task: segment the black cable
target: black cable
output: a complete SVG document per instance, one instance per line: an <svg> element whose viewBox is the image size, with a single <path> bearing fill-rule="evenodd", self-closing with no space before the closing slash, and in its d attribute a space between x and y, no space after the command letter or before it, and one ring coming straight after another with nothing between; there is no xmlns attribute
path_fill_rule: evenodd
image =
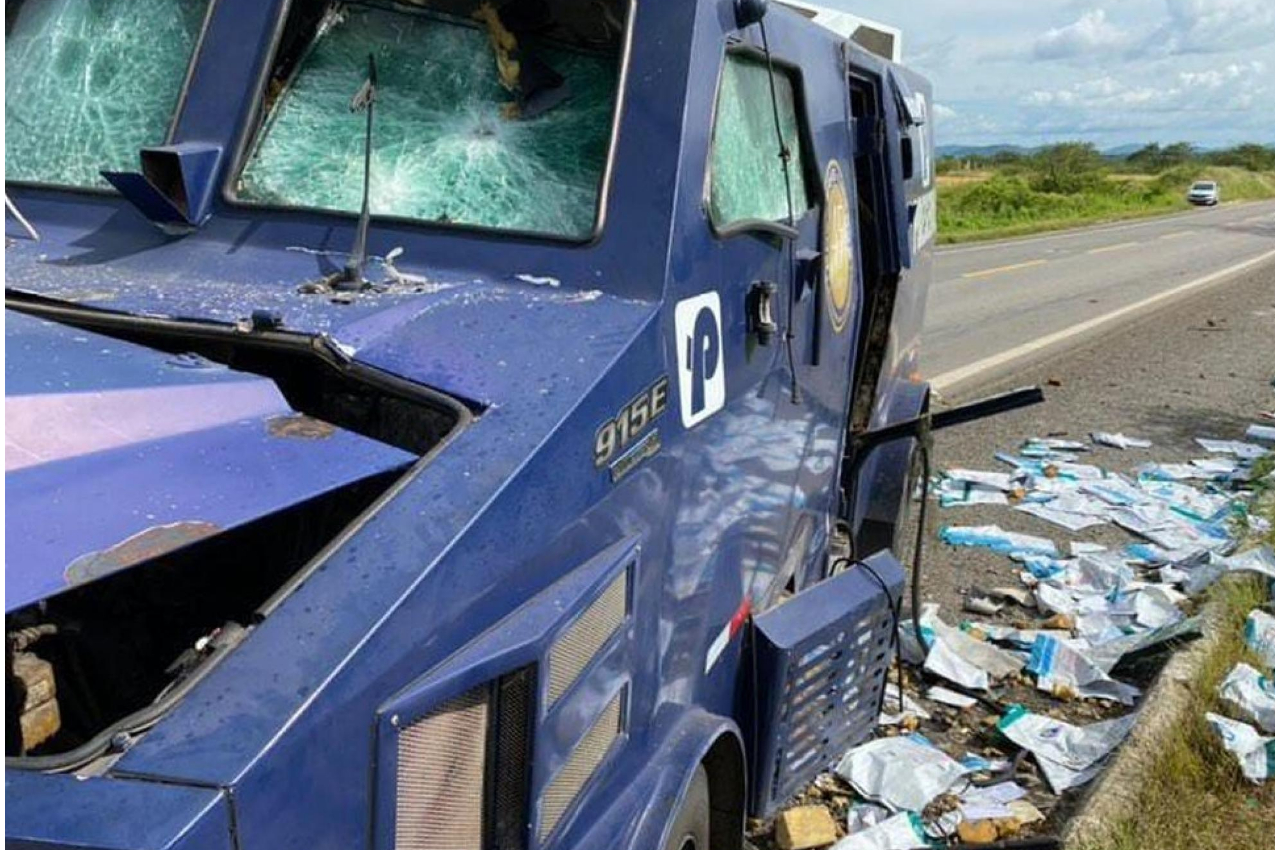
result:
<svg viewBox="0 0 1280 850"><path fill-rule="evenodd" d="M832 573L840 564L854 564L864 567L866 572L873 577L884 593L892 618L892 646L897 665L898 681L898 713L901 714L905 709L905 692L904 669L901 652L900 629L901 598L895 601L884 579L864 561L842 556L832 564ZM883 708L884 695L882 691L877 713Z"/></svg>
<svg viewBox="0 0 1280 850"><path fill-rule="evenodd" d="M787 222L790 229L795 230L795 214L793 201L790 170L791 152L787 146L782 128L774 75L774 68L765 25L762 18L758 23L766 64L775 130L779 146L778 156L781 160L787 207ZM794 238L788 238L789 284L787 291L787 326L785 334L787 360L790 377L790 391L792 404L798 404L800 400L794 350L794 315L796 263Z"/></svg>
<svg viewBox="0 0 1280 850"><path fill-rule="evenodd" d="M921 624L920 603L924 538L928 514L928 486L931 476L931 464L929 423L927 418L922 420L920 432L917 441L920 452L922 472L922 487L921 500L912 566L911 587L911 610L915 635L922 653L927 653L928 649ZM908 482L908 499L910 494L914 482Z"/></svg>

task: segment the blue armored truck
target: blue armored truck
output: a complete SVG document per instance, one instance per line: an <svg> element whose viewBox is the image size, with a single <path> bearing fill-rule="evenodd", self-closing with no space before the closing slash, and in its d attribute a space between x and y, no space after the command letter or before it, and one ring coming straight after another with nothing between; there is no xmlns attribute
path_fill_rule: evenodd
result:
<svg viewBox="0 0 1280 850"><path fill-rule="evenodd" d="M903 594L900 540L913 462L932 420L917 360L936 218L928 83L802 12L757 0L17 0L6 3L6 845L13 848L511 850L740 848L745 816L767 816L874 727Z"/></svg>

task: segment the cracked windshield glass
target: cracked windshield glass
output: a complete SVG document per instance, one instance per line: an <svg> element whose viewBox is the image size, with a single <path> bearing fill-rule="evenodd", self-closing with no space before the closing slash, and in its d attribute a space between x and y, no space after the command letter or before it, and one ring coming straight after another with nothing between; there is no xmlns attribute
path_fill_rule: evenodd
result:
<svg viewBox="0 0 1280 850"><path fill-rule="evenodd" d="M164 143L208 6L207 0L22 0L6 3L5 78L5 179L107 189L101 170L138 170L140 148Z"/></svg>
<svg viewBox="0 0 1280 850"><path fill-rule="evenodd" d="M592 233L611 134L622 33L620 17L598 2L595 15L584 15L576 3L534 4L527 16L484 4L452 2L389 7L381 4L299 4L291 15L276 57L262 123L249 150L236 192L243 201L354 212L361 208L367 116L353 112L352 98L368 78L369 56L375 60L376 76L370 144L370 207L372 214L579 238Z"/></svg>

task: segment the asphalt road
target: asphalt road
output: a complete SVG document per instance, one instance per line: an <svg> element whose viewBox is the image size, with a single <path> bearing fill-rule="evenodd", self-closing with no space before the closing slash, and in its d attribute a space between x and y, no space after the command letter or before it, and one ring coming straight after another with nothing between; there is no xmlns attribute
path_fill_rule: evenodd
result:
<svg viewBox="0 0 1280 850"><path fill-rule="evenodd" d="M1096 446L1083 460L1126 474L1145 461L1180 462L1206 454L1194 443L1195 436L1242 440L1245 428L1275 407L1275 264L1274 259L1188 297L1151 310L1080 347L976 383L951 399L958 401L1033 383L1043 386L1047 400L1042 404L936 434L934 467L1006 470L994 456L997 451L1015 452L1026 437L1059 435L1087 441L1091 431L1119 432L1152 440L1152 448L1121 450ZM942 507L931 504L925 558L924 599L939 602L948 623L961 619L965 591L1018 583L1010 560L985 550L948 548L936 536L941 525L999 525L1009 530L1051 538L1065 550L1072 539L1118 547L1135 539L1113 525L1089 529L1076 534L1003 506Z"/></svg>
<svg viewBox="0 0 1280 850"><path fill-rule="evenodd" d="M1270 201L1197 209L1180 215L1054 233L1031 238L941 248L937 253L921 354L922 370L943 393L989 379L996 372L1020 366L1051 350L1055 342L1079 344L1076 328L1130 321L1163 293L1196 288L1186 285L1274 251L1275 203Z"/></svg>

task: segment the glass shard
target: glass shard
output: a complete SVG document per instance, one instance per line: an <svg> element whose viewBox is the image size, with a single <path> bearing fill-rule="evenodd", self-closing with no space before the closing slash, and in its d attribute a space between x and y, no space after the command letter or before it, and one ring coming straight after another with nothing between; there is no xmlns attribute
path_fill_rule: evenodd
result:
<svg viewBox="0 0 1280 850"><path fill-rule="evenodd" d="M27 0L15 9L7 8L5 55L5 135L6 179L87 187L108 185L99 175L100 170L137 170L139 148L164 143L209 0Z"/></svg>
<svg viewBox="0 0 1280 850"><path fill-rule="evenodd" d="M532 119L508 120L502 113L514 96L502 87L488 36L467 19L347 4L331 27L322 27L286 88L276 97L242 174L237 194L243 200L356 212L361 206L365 115L349 111L350 100L364 80L368 54L377 60L378 88L373 134L370 206L374 214L577 237L591 234L609 142L617 71L616 57L576 51L545 43L529 48L567 81L569 99Z"/></svg>

